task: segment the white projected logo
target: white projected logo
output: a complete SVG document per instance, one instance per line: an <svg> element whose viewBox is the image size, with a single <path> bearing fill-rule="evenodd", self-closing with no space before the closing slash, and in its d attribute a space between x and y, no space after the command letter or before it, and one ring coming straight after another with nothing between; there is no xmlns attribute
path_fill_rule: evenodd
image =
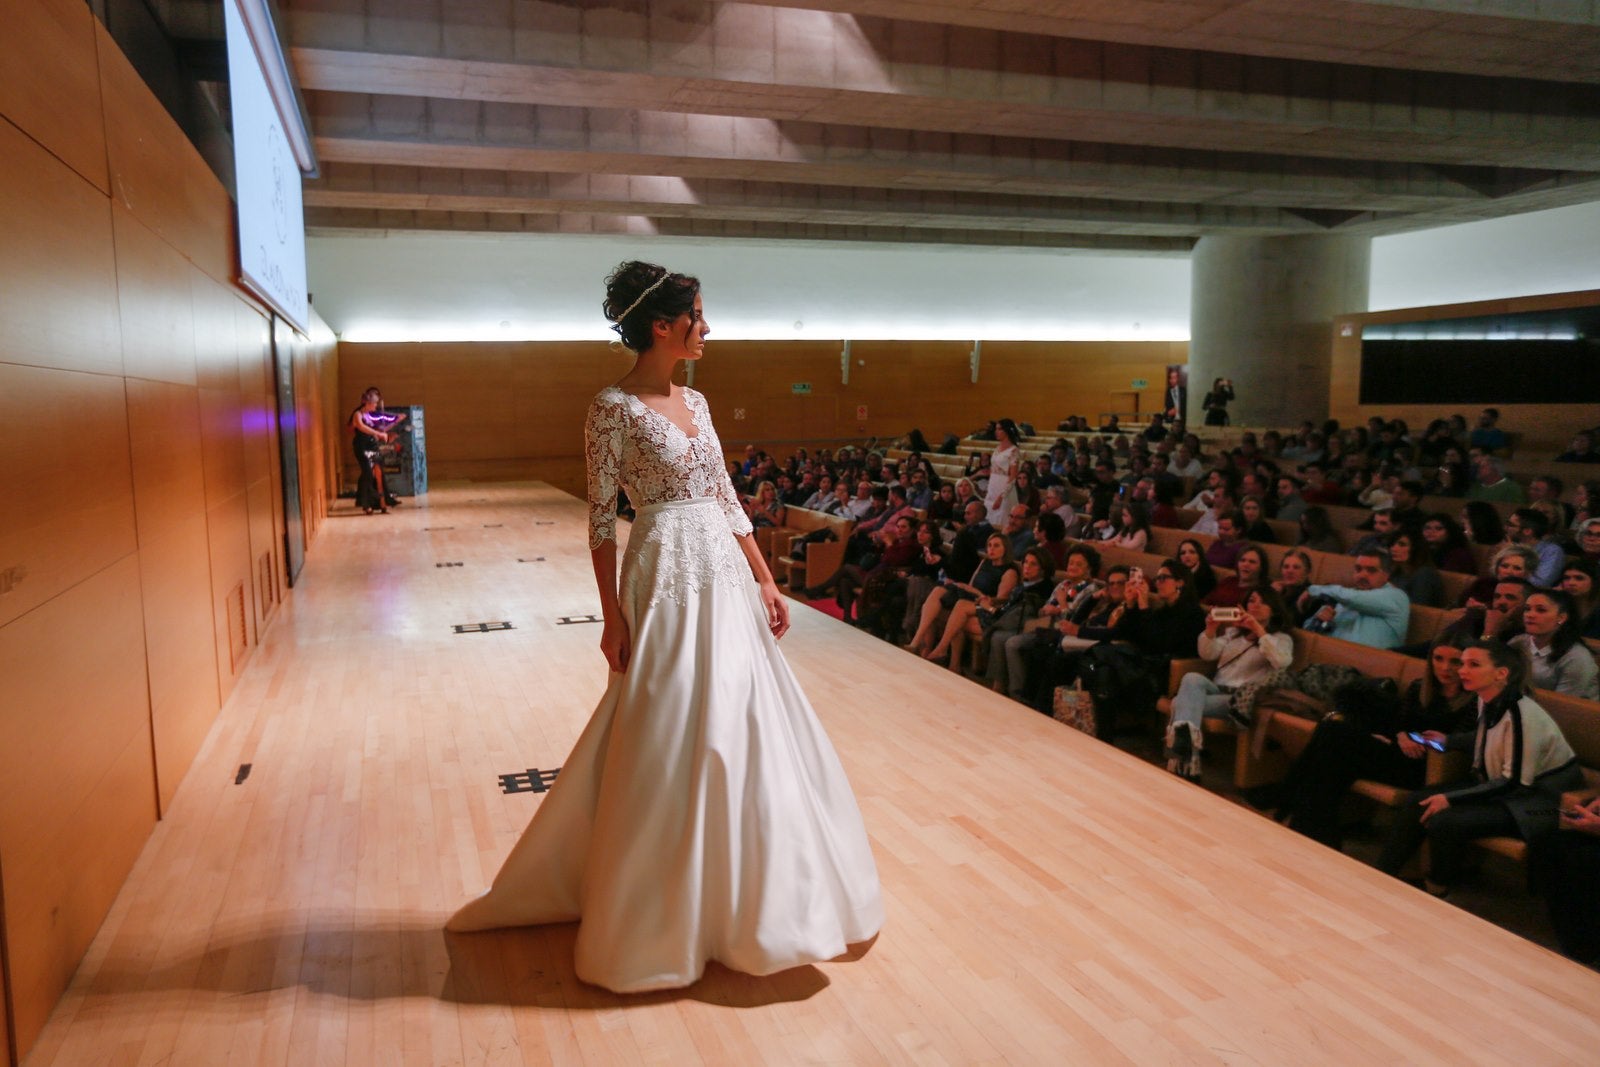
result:
<svg viewBox="0 0 1600 1067"><path fill-rule="evenodd" d="M268 147L272 170L271 206L278 242L284 245L290 234L289 209L285 187L284 160L289 155L281 128L276 122L270 126L268 137Z"/></svg>

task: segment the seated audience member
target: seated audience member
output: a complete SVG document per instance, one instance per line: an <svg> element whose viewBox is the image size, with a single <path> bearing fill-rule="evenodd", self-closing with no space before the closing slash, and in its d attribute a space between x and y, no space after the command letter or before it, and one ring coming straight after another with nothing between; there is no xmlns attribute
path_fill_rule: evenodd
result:
<svg viewBox="0 0 1600 1067"><path fill-rule="evenodd" d="M977 619L981 625L980 634L987 652L984 677L994 691L1003 693L1009 690L1009 673L1006 646L1009 641L1020 638L1024 630L1040 618L1049 623L1051 616L1042 614L1042 610L1052 599L1055 565L1049 554L1035 545L1024 552L1020 569L1020 579L1003 601L996 601L987 612L981 606Z"/></svg>
<svg viewBox="0 0 1600 1067"><path fill-rule="evenodd" d="M915 510L928 511L933 498L933 490L924 471L920 467L912 469L910 476L910 483L907 489L907 502Z"/></svg>
<svg viewBox="0 0 1600 1067"><path fill-rule="evenodd" d="M957 511L955 485L947 482L941 485L929 503L927 509L927 518L942 525L950 523L956 517Z"/></svg>
<svg viewBox="0 0 1600 1067"><path fill-rule="evenodd" d="M1123 594L1123 603L1110 613L1108 629L1086 625L1072 629L1062 624L1078 650L1088 642L1107 641L1129 645L1149 658L1187 656L1193 648L1206 618L1191 590L1188 570L1174 559L1164 560L1155 575L1147 578L1141 571L1131 569ZM1078 656L1070 654L1053 658L1046 669L1039 672L1045 684L1039 687L1036 707L1048 714L1054 687L1071 683L1077 675Z"/></svg>
<svg viewBox="0 0 1600 1067"><path fill-rule="evenodd" d="M1184 539L1179 544L1176 557L1190 572L1191 580L1197 599L1207 595L1216 588L1219 579L1204 556L1204 546L1196 539Z"/></svg>
<svg viewBox="0 0 1600 1067"><path fill-rule="evenodd" d="M1256 543L1277 544L1277 536L1266 520L1266 510L1260 497L1252 495L1246 495L1240 501L1239 511L1243 519L1242 538Z"/></svg>
<svg viewBox="0 0 1600 1067"><path fill-rule="evenodd" d="M1212 513L1214 522L1214 508L1218 494L1230 492L1228 477L1223 471L1214 469L1205 476L1205 482L1185 505L1186 509ZM1214 532L1212 529L1200 532Z"/></svg>
<svg viewBox="0 0 1600 1067"><path fill-rule="evenodd" d="M832 582L837 604L845 622L856 622L852 615L860 591L866 588L875 588L891 581L900 570L909 566L917 556L918 546L914 530L915 520L910 514L902 514L882 529L871 535L874 541L873 549L860 563L844 565ZM859 622L866 623L865 616Z"/></svg>
<svg viewBox="0 0 1600 1067"><path fill-rule="evenodd" d="M1506 545L1497 552L1491 561L1488 575L1478 578L1462 594L1457 606L1468 607L1482 607L1487 603L1497 582L1509 579L1527 581L1537 564L1537 558L1530 548L1518 545Z"/></svg>
<svg viewBox="0 0 1600 1067"><path fill-rule="evenodd" d="M941 586L931 592L924 604L918 628L908 648L919 653L926 659L935 660L951 655L952 669L960 670L959 650L964 647L968 623L974 621L979 607L1006 600L1019 578L1018 569L1010 556L1007 539L998 532L991 532L986 543L984 559L965 582L946 576Z"/></svg>
<svg viewBox="0 0 1600 1067"><path fill-rule="evenodd" d="M1020 559L1022 552L1032 545L1034 540L1034 526L1030 512L1024 504L1012 504L1007 511L1003 526L1000 532L1006 537L1010 556L1014 560Z"/></svg>
<svg viewBox="0 0 1600 1067"><path fill-rule="evenodd" d="M1394 565L1389 579L1393 584L1405 592L1411 603L1428 607L1439 607L1443 605L1444 589L1438 570L1433 566L1425 543L1420 536L1405 529L1396 529L1385 538L1385 546Z"/></svg>
<svg viewBox="0 0 1600 1067"><path fill-rule="evenodd" d="M1151 530L1148 512L1144 505L1136 502L1130 502L1122 506L1118 512L1118 521L1106 540L1110 545L1135 551L1145 551L1151 534Z"/></svg>
<svg viewBox="0 0 1600 1067"><path fill-rule="evenodd" d="M1478 449L1490 453L1499 451L1507 447L1508 442L1505 433L1496 425L1500 414L1496 408L1486 408L1480 414L1477 426L1470 435L1468 442L1471 448Z"/></svg>
<svg viewBox="0 0 1600 1067"><path fill-rule="evenodd" d="M1589 700L1600 700L1600 671L1590 650L1581 638L1577 605L1573 597L1564 591L1534 589L1527 597L1523 612L1523 635L1510 640L1510 645L1527 653L1530 661L1530 684L1533 688L1551 690Z"/></svg>
<svg viewBox="0 0 1600 1067"><path fill-rule="evenodd" d="M1312 599L1317 598L1328 602L1315 613L1329 627L1327 631L1331 636L1380 649L1394 649L1404 644L1409 624L1410 603L1404 592L1388 582L1393 565L1387 552L1376 550L1355 558L1353 586L1313 584L1304 596L1300 606L1303 611Z"/></svg>
<svg viewBox="0 0 1600 1067"><path fill-rule="evenodd" d="M956 498L955 513L958 518L965 515L968 502L975 499L982 501L982 496L978 491L976 485L970 478L963 477L956 480L955 485Z"/></svg>
<svg viewBox="0 0 1600 1067"><path fill-rule="evenodd" d="M1523 486L1505 475L1498 461L1487 455L1479 455L1475 462L1474 469L1477 481L1467 493L1470 500L1506 502L1521 504L1527 500Z"/></svg>
<svg viewBox="0 0 1600 1067"><path fill-rule="evenodd" d="M1298 482L1294 478L1287 476L1280 476L1276 483L1277 503L1276 518L1284 521L1297 522L1308 505L1306 500L1300 495Z"/></svg>
<svg viewBox="0 0 1600 1067"><path fill-rule="evenodd" d="M1239 554L1248 544L1242 536L1244 523L1242 514L1237 511L1231 511L1217 516L1216 538L1206 550L1205 557L1213 567L1233 568Z"/></svg>
<svg viewBox="0 0 1600 1067"><path fill-rule="evenodd" d="M1579 529L1577 536L1578 558L1585 559L1593 562L1600 561L1600 516L1586 520Z"/></svg>
<svg viewBox="0 0 1600 1067"><path fill-rule="evenodd" d="M1088 519L1091 523L1110 518L1120 487L1115 478L1113 465L1108 458L1096 461L1094 468L1094 482L1089 488L1090 502Z"/></svg>
<svg viewBox="0 0 1600 1067"><path fill-rule="evenodd" d="M1466 496L1473 483L1465 463L1446 460L1440 463L1424 487L1425 493L1429 495L1460 498Z"/></svg>
<svg viewBox="0 0 1600 1067"><path fill-rule="evenodd" d="M1460 523L1443 513L1434 513L1425 519L1421 527L1421 535L1436 566L1442 571L1466 574L1476 574L1477 564Z"/></svg>
<svg viewBox="0 0 1600 1067"><path fill-rule="evenodd" d="M1600 451L1596 450L1594 437L1589 432L1580 432L1573 437L1567 450L1555 458L1554 462L1589 464L1600 464Z"/></svg>
<svg viewBox="0 0 1600 1067"><path fill-rule="evenodd" d="M1353 556L1385 546L1389 536L1399 528L1394 519L1394 510L1390 507L1384 507L1374 511L1371 517L1364 526L1372 531L1359 539L1349 554Z"/></svg>
<svg viewBox="0 0 1600 1067"><path fill-rule="evenodd" d="M1289 551L1281 558L1277 578L1272 581L1271 586L1290 608L1292 614L1298 619L1295 607L1311 584L1312 560L1306 551L1297 548Z"/></svg>
<svg viewBox="0 0 1600 1067"><path fill-rule="evenodd" d="M1165 490L1169 497L1176 497L1183 489L1184 479L1171 471L1171 458L1167 453L1158 452L1150 458L1150 468L1147 475L1155 485Z"/></svg>
<svg viewBox="0 0 1600 1067"><path fill-rule="evenodd" d="M1201 599L1202 605L1208 608L1243 606L1250 593L1268 585L1267 557L1264 551L1256 545L1246 543L1237 556L1234 566L1236 573L1221 580L1211 593Z"/></svg>
<svg viewBox="0 0 1600 1067"><path fill-rule="evenodd" d="M1549 520L1544 513L1531 507L1523 507L1515 510L1505 523L1508 540L1511 544L1528 548L1536 554L1536 563L1532 572L1528 576L1530 583L1540 588L1549 588L1558 583L1565 552L1559 544L1548 538Z"/></svg>
<svg viewBox="0 0 1600 1067"><path fill-rule="evenodd" d="M1338 506L1344 503L1345 493L1342 487L1327 477L1327 467L1322 463L1307 463L1301 468L1304 481L1299 494L1308 505Z"/></svg>
<svg viewBox="0 0 1600 1067"><path fill-rule="evenodd" d="M1374 510L1394 508L1393 491L1399 485L1399 476L1380 467L1371 473L1369 482L1357 493L1357 503Z"/></svg>
<svg viewBox="0 0 1600 1067"><path fill-rule="evenodd" d="M764 481L759 484L754 495L745 502L745 510L751 521L752 525L758 528L782 526L787 510L786 506L779 496L775 484L771 481Z"/></svg>
<svg viewBox="0 0 1600 1067"><path fill-rule="evenodd" d="M1527 490L1529 505L1544 511L1551 520L1551 532L1562 531L1570 528L1575 510L1562 499L1566 486L1561 478L1549 474L1537 476L1530 480Z"/></svg>
<svg viewBox="0 0 1600 1067"><path fill-rule="evenodd" d="M1101 559L1094 549L1084 544L1070 548L1058 583L1041 608L1034 623L1025 623L1021 631L1005 640L1002 652L1005 658L1005 690L1012 698L1025 703L1032 703L1027 697L1031 664L1047 657L1050 648L1066 633L1058 628L1063 624L1075 626L1088 620L1092 613L1096 597L1108 584L1097 580ZM1115 585L1114 603L1120 603L1128 568L1122 565L1110 569L1111 582Z"/></svg>
<svg viewBox="0 0 1600 1067"><path fill-rule="evenodd" d="M1066 539L1066 528L1059 516L1052 511L1043 511L1035 518L1032 535L1034 544L1048 552L1052 562L1052 569L1058 569L1065 565L1068 551L1071 546Z"/></svg>
<svg viewBox="0 0 1600 1067"><path fill-rule="evenodd" d="M810 494L803 502L801 506L809 510L822 512L834 497L834 482L831 476L825 473L817 478L815 491Z"/></svg>
<svg viewBox="0 0 1600 1067"><path fill-rule="evenodd" d="M1060 485L1047 488L1043 491L1042 511L1055 514L1061 519L1066 530L1071 531L1077 522L1077 514L1072 505L1068 502L1066 489Z"/></svg>
<svg viewBox="0 0 1600 1067"><path fill-rule="evenodd" d="M1262 679L1270 672L1288 667L1294 659L1293 640L1288 631L1292 624L1282 599L1270 588L1250 591L1238 620L1225 622L1214 611L1208 615L1197 641L1199 657L1218 664L1213 678L1196 672L1185 674L1171 702L1172 714L1166 737L1167 770L1193 780L1200 778L1203 741L1202 718L1225 717L1235 688Z"/></svg>
<svg viewBox="0 0 1600 1067"><path fill-rule="evenodd" d="M1596 583L1600 568L1593 560L1570 559L1564 569L1560 588L1574 598L1581 636L1587 639L1600 639L1600 583Z"/></svg>
<svg viewBox="0 0 1600 1067"><path fill-rule="evenodd" d="M1463 506L1460 521L1470 542L1475 545L1494 546L1503 545L1506 541L1506 534L1498 511L1489 503L1482 501L1470 501Z"/></svg>
<svg viewBox="0 0 1600 1067"><path fill-rule="evenodd" d="M869 480L863 479L857 482L855 495L845 510L848 517L858 523L873 514L875 507L887 506L888 494L887 489L881 490L881 496L875 496L874 487Z"/></svg>
<svg viewBox="0 0 1600 1067"><path fill-rule="evenodd" d="M1442 897L1462 874L1468 844L1486 836L1512 836L1524 840L1535 855L1548 844L1558 825L1557 816L1562 793L1583 787L1583 774L1573 751L1558 726L1527 691L1528 664L1521 652L1496 640L1474 642L1465 649L1459 671L1464 689L1477 699L1476 730L1449 735L1448 746L1473 752L1470 774L1463 780L1413 793L1401 804L1376 866L1396 877L1425 840L1429 844L1430 864L1424 887Z"/></svg>
<svg viewBox="0 0 1600 1067"><path fill-rule="evenodd" d="M963 516L964 522L951 541L947 572L953 575L970 575L978 566L983 556L985 543L994 530L987 520L987 508L982 500L974 498L967 503Z"/></svg>
<svg viewBox="0 0 1600 1067"><path fill-rule="evenodd" d="M1428 650L1429 668L1424 677L1411 683L1390 722L1375 721L1372 712L1359 716L1330 715L1319 722L1302 752L1292 763L1278 791L1277 819L1299 832L1335 849L1343 846L1339 810L1347 790L1358 778L1417 790L1424 784L1428 747L1409 736L1415 733L1442 745L1449 735L1472 730L1476 717L1475 701L1462 687L1459 668L1467 638L1438 638Z"/></svg>
<svg viewBox="0 0 1600 1067"><path fill-rule="evenodd" d="M937 584L939 573L945 569L948 552L941 539L939 526L931 519L917 524L915 532L916 551L909 563L903 564L884 579L864 587L858 611L864 627L881 636L897 642L916 629L924 602Z"/></svg>
<svg viewBox="0 0 1600 1067"><path fill-rule="evenodd" d="M1333 528L1327 511L1320 504L1307 507L1302 513L1299 521L1300 531L1298 547L1311 551L1330 552L1338 555L1344 551L1342 542Z"/></svg>
<svg viewBox="0 0 1600 1067"><path fill-rule="evenodd" d="M1198 457L1194 448L1187 443L1179 445L1175 451L1173 460L1169 466L1169 472L1177 477L1185 479L1199 479L1205 472L1204 465Z"/></svg>
<svg viewBox="0 0 1600 1067"><path fill-rule="evenodd" d="M1025 506L1031 514L1039 510L1042 500L1040 491L1034 482L1033 469L1024 462L1018 469L1014 477L1013 489L1015 500Z"/></svg>
<svg viewBox="0 0 1600 1067"><path fill-rule="evenodd" d="M1559 811L1558 831L1549 841L1549 847L1529 858L1535 869L1535 880L1543 889L1562 954L1591 967L1600 966L1600 899L1600 797L1593 797Z"/></svg>
<svg viewBox="0 0 1600 1067"><path fill-rule="evenodd" d="M841 481L834 485L830 498L818 505L817 510L825 514L834 515L848 518L850 514L849 507L853 499L848 483Z"/></svg>

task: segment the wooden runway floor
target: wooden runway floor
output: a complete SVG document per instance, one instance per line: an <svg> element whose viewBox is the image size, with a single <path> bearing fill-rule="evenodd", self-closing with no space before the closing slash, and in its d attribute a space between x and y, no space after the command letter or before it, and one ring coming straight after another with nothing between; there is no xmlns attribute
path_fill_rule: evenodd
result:
<svg viewBox="0 0 1600 1067"><path fill-rule="evenodd" d="M756 980L718 968L688 991L622 998L578 983L572 971L572 925L448 939L440 931L446 915L485 885L540 800L534 793L501 794L498 775L559 766L606 682L597 625L556 625L556 617L596 611L580 502L542 485L445 487L387 517L333 517L294 591L147 847L31 1057L27 1067L93 1065L685 1063L1180 1064L1580 1064L1600 1056L1600 976L1253 814L799 605L784 647L841 754L863 808L883 878L888 918L882 937L859 957ZM515 630L454 635L451 624L502 620Z"/></svg>

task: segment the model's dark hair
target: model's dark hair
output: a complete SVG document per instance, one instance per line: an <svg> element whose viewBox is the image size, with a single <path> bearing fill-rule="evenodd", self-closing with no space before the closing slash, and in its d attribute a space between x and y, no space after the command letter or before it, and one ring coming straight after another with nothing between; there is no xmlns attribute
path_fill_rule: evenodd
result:
<svg viewBox="0 0 1600 1067"><path fill-rule="evenodd" d="M672 321L684 314L692 314L694 301L700 290L700 281L694 277L670 272L662 266L640 261L624 261L605 279L606 297L602 305L603 313L625 346L638 355L653 345L652 327L656 321Z"/></svg>
<svg viewBox="0 0 1600 1067"><path fill-rule="evenodd" d="M1558 613L1566 616L1566 621L1562 623L1552 635L1550 656L1552 661L1562 659L1582 638L1580 609L1576 599L1572 594L1560 589L1537 588L1530 591L1527 597L1541 596L1549 600Z"/></svg>

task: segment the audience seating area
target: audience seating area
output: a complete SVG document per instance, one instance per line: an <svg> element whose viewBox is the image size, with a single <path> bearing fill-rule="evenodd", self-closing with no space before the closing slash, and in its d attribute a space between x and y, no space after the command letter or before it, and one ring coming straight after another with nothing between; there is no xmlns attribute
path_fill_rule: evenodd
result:
<svg viewBox="0 0 1600 1067"><path fill-rule="evenodd" d="M1326 708L1302 694L1273 691L1262 696L1254 729L1240 731L1225 720L1205 719L1205 733L1220 742L1205 746L1210 760L1232 759L1231 788L1242 791L1279 781L1293 758L1302 750ZM782 527L759 530L757 537L780 585L794 596L842 566L853 525L849 519L790 505ZM1350 643L1327 635L1296 630L1296 670L1314 662L1352 666L1369 676L1393 678L1402 691L1426 672L1425 660ZM1590 795L1600 791L1600 702L1539 690L1534 698L1552 715L1581 759ZM1208 548L1216 537L1188 530L1202 513L1179 508L1176 526L1153 528L1144 553L1093 542L1104 567L1123 563L1152 573L1189 538ZM917 457L942 481L964 478L973 455L994 449L994 441L962 438L955 455L926 452ZM1407 645L1425 645L1460 616L1457 610L1412 605ZM1349 584L1354 574L1354 559L1348 554L1308 550L1313 584ZM1357 505L1325 507L1346 551L1369 532L1360 528L1373 512ZM1261 545L1273 573L1301 535L1297 523L1267 520L1278 543ZM1397 807L1408 790L1373 781L1356 781L1350 792L1380 809ZM1209 674L1214 665L1197 657L1173 660L1158 711L1166 717L1183 674L1193 671ZM1550 471L1550 458L1517 453L1514 446L1500 453L1507 473L1521 480ZM1086 436L1093 442L1101 435L1076 433L1025 436L1017 443L1028 459L1049 455L1054 445ZM1239 427L1207 428L1200 434L1205 456L1236 445L1248 431ZM1459 754L1432 754L1428 759L1426 782L1441 783L1460 777ZM1445 603L1456 604L1478 576L1441 571ZM1526 861L1526 844L1515 838L1488 838L1482 848L1517 862ZM1464 504L1460 497L1424 497L1421 510L1455 515ZM1495 548L1475 544L1472 549L1481 574L1486 571ZM821 529L829 531L832 539L809 542L802 557L793 550L803 537ZM904 463L914 455L903 448L881 449L885 463ZM1593 468L1560 471L1572 490ZM1072 505L1081 509L1088 501L1083 489L1068 493ZM1127 467L1125 452L1112 459L1120 474ZM1501 515L1509 515L1516 505L1493 501ZM1195 495L1194 479L1187 479L1182 501ZM1232 573L1224 568L1214 568L1220 581ZM1600 640L1589 643L1600 660Z"/></svg>

